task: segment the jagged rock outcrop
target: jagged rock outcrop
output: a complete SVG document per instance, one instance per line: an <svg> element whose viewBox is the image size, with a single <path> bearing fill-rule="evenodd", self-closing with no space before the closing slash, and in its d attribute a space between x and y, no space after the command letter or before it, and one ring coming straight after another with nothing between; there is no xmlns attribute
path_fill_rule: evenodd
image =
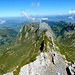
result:
<svg viewBox="0 0 75 75"><path fill-rule="evenodd" d="M68 75L75 75L75 63L72 64L72 65L66 68Z"/></svg>

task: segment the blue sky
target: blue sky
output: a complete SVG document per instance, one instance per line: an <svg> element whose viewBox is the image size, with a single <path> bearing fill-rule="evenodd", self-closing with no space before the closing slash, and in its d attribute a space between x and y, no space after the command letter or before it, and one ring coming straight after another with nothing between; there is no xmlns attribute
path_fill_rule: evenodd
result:
<svg viewBox="0 0 75 75"><path fill-rule="evenodd" d="M9 16L21 16L21 14L24 10L27 14L34 15L56 15L60 14L61 15L62 14L75 13L75 0L0 0L0 17Z"/></svg>

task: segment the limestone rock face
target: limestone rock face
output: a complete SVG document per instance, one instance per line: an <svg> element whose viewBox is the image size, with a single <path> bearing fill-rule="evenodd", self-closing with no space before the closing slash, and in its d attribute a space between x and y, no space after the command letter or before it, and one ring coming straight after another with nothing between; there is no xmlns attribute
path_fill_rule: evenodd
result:
<svg viewBox="0 0 75 75"><path fill-rule="evenodd" d="M46 52L42 53L42 51L39 56L37 56L35 61L23 66L23 68L22 66L18 75L68 75L66 69L67 66L66 63L63 58L64 58L59 52L55 52L54 51L50 52ZM2 74L5 75L14 75L13 72L9 72L11 73Z"/></svg>
<svg viewBox="0 0 75 75"><path fill-rule="evenodd" d="M25 65L22 67L21 68L19 74L20 75L67 75L65 62L64 61L63 57L57 52L53 52L53 53L40 53L39 57L38 55L35 61L30 63L30 64ZM54 57L53 55L54 54Z"/></svg>

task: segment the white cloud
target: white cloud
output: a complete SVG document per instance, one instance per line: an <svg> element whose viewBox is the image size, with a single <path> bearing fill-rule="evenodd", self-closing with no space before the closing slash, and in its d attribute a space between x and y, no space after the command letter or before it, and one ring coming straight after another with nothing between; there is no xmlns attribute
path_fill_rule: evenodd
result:
<svg viewBox="0 0 75 75"><path fill-rule="evenodd" d="M0 24L2 24L6 22L6 20L0 20Z"/></svg>
<svg viewBox="0 0 75 75"><path fill-rule="evenodd" d="M48 18L42 18L42 20L48 20Z"/></svg>
<svg viewBox="0 0 75 75"><path fill-rule="evenodd" d="M24 15L28 20L29 18L29 16L27 12L23 11L22 12L21 14Z"/></svg>
<svg viewBox="0 0 75 75"><path fill-rule="evenodd" d="M41 6L40 5L39 1L37 4L37 7Z"/></svg>
<svg viewBox="0 0 75 75"><path fill-rule="evenodd" d="M22 11L21 15L25 16L28 20L34 20L32 21L36 20L36 18L28 14L27 12L23 11Z"/></svg>
<svg viewBox="0 0 75 75"><path fill-rule="evenodd" d="M75 14L75 10L71 10L70 9L69 14Z"/></svg>
<svg viewBox="0 0 75 75"><path fill-rule="evenodd" d="M34 7L34 3L31 3L31 6Z"/></svg>
<svg viewBox="0 0 75 75"><path fill-rule="evenodd" d="M68 15L75 14L75 10L69 10L68 12L60 13L58 13L58 15L63 16L64 15Z"/></svg>
<svg viewBox="0 0 75 75"><path fill-rule="evenodd" d="M30 4L32 5L30 6L35 7L39 7L40 6L40 2L34 2Z"/></svg>
<svg viewBox="0 0 75 75"><path fill-rule="evenodd" d="M69 19L73 20L73 16L71 16L67 18L69 18Z"/></svg>
<svg viewBox="0 0 75 75"><path fill-rule="evenodd" d="M31 15L24 11L22 11L21 15L25 16L28 20L36 21L40 21L41 22L43 20L48 20L47 16L46 18L44 17L37 17L33 15Z"/></svg>
<svg viewBox="0 0 75 75"><path fill-rule="evenodd" d="M58 14L61 16L64 14L60 13Z"/></svg>
<svg viewBox="0 0 75 75"><path fill-rule="evenodd" d="M34 18L30 18L34 21L37 20L33 17Z"/></svg>

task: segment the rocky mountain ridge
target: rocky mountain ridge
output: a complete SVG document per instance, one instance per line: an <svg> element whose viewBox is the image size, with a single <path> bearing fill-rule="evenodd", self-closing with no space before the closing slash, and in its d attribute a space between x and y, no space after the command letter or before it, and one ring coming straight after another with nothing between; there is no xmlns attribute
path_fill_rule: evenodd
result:
<svg viewBox="0 0 75 75"><path fill-rule="evenodd" d="M66 70L67 66L68 67L67 61L66 63L66 59L67 58L63 57L64 56L60 54L58 46L55 44L54 39L54 35L51 28L49 27L47 23L44 22L42 23L39 25L38 25L34 23L30 24L30 25L28 24L24 25L20 31L20 32L17 37L13 44L12 43L12 47L9 48L8 51L3 54L0 58L0 74L3 75L68 75L67 71Z"/></svg>

